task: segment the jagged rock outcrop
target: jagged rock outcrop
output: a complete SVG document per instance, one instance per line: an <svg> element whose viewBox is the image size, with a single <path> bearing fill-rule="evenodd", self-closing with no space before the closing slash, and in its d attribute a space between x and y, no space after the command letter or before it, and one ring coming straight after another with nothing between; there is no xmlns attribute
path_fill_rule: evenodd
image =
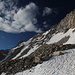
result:
<svg viewBox="0 0 75 75"><path fill-rule="evenodd" d="M71 11L68 15L67 13L66 17L62 20L61 21L57 26L57 30L61 32L61 31L64 32L65 32L71 28L75 28L75 10L73 11Z"/></svg>

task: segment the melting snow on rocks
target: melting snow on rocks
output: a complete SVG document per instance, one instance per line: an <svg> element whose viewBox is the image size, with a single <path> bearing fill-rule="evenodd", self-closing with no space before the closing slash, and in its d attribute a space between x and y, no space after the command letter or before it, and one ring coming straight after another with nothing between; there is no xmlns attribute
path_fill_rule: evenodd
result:
<svg viewBox="0 0 75 75"><path fill-rule="evenodd" d="M74 29L70 29L65 33L61 32L53 35L53 37L45 44L52 44L58 42L63 38L67 36L70 36L69 40L65 43L63 44L75 44L75 40L74 42L75 38L74 39L75 36L75 32L72 31L75 29L74 27Z"/></svg>
<svg viewBox="0 0 75 75"><path fill-rule="evenodd" d="M75 75L75 49L69 49L71 50L61 51L65 54L58 56L54 56L51 58L49 59L51 60L46 61L41 64L39 64L35 67L34 67L31 69L21 72L14 74L17 75ZM0 75L6 75L4 73Z"/></svg>

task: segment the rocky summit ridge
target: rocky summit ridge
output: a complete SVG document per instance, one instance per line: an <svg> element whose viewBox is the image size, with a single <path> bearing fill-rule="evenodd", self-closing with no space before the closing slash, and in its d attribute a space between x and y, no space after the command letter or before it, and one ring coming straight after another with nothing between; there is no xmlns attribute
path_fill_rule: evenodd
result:
<svg viewBox="0 0 75 75"><path fill-rule="evenodd" d="M0 52L0 56L3 58L0 58L0 73L3 73L4 71L5 75L14 75L19 72L21 72L25 70L29 69L37 65L37 64L41 64L45 61L49 60L52 57L53 53L58 55L62 55L63 53L60 52L62 51L75 48L75 10L71 12L72 13L67 14L65 18L61 20L58 24L54 25L51 29L45 32L38 34L34 36L28 40L26 41L22 41L19 43L18 44L18 45L11 49L7 50L1 50Z"/></svg>

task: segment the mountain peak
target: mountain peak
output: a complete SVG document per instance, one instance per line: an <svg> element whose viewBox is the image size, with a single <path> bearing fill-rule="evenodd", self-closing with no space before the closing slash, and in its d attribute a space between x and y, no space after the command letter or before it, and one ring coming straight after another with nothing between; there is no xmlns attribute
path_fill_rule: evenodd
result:
<svg viewBox="0 0 75 75"><path fill-rule="evenodd" d="M75 10L73 11L72 11L68 14L67 14L65 18L61 20L57 26L57 30L60 31L61 31L65 32L71 28L73 28L71 29L75 28Z"/></svg>

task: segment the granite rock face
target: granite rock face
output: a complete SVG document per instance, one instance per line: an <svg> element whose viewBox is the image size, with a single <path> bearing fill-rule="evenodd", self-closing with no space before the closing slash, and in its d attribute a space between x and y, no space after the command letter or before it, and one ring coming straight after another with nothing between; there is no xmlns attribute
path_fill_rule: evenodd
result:
<svg viewBox="0 0 75 75"><path fill-rule="evenodd" d="M65 18L62 20L61 21L57 26L57 30L61 32L61 31L64 32L65 32L71 28L75 28L75 10L73 11L70 12L72 13L67 14Z"/></svg>

